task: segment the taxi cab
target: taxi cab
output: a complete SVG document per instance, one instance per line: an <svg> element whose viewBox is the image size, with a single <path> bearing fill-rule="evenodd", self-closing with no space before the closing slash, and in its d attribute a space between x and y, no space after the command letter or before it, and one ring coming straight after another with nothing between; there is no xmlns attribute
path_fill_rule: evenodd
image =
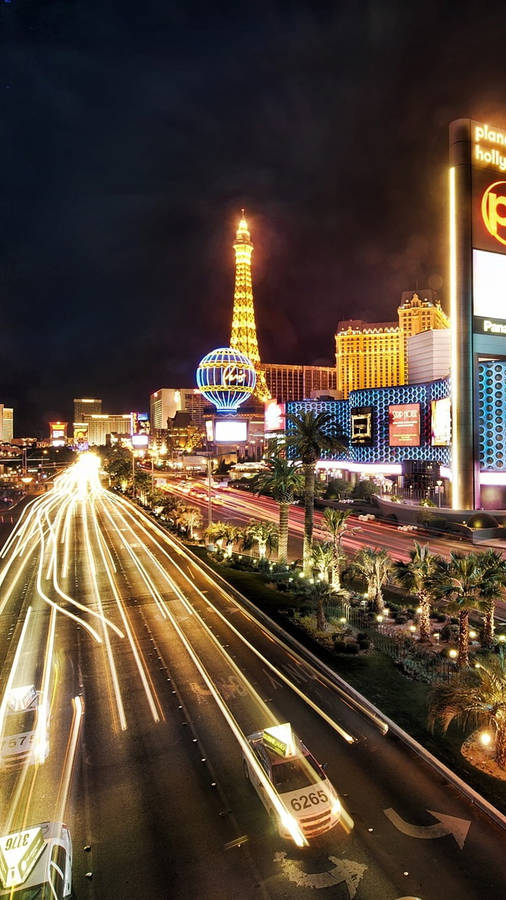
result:
<svg viewBox="0 0 506 900"><path fill-rule="evenodd" d="M0 837L0 898L7 897L11 900L64 900L71 897L72 885L72 844L69 830L63 823L47 821Z"/></svg>
<svg viewBox="0 0 506 900"><path fill-rule="evenodd" d="M26 685L10 689L7 699L6 711L3 731L0 737L0 763L6 767L20 764L28 759L32 762L43 763L48 754L49 749L48 736L48 725L49 715L42 702L40 692L35 689L34 685Z"/></svg>
<svg viewBox="0 0 506 900"><path fill-rule="evenodd" d="M250 747L287 811L295 818L305 838L313 838L332 829L341 820L342 808L336 791L319 763L293 731L289 723L266 728L247 737ZM243 753L243 765L245 777L250 781L270 815L275 817L280 836L287 839L291 836L285 825L275 813L272 801L246 756Z"/></svg>

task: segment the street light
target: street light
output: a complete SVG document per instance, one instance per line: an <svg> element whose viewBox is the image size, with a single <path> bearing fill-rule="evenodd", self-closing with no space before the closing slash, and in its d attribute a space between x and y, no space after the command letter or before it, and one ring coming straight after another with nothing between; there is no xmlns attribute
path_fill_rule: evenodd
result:
<svg viewBox="0 0 506 900"><path fill-rule="evenodd" d="M439 508L441 508L441 504L442 488L443 483L442 480L437 480L436 483L437 487L438 499L438 504Z"/></svg>

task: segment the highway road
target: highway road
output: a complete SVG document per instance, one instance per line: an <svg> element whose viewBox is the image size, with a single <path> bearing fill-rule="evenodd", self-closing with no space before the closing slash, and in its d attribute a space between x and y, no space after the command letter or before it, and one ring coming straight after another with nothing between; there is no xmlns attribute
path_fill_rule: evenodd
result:
<svg viewBox="0 0 506 900"><path fill-rule="evenodd" d="M506 877L503 835L351 700L244 608L176 541L127 500L103 489L91 457L83 455L79 463L55 481L54 491L29 506L4 549L0 570L1 662L0 738L8 720L5 699L11 689L33 684L50 716L38 716L34 757L0 769L0 834L51 818L66 821L74 841L74 894L76 898L255 898L327 897L378 900L418 897L422 900L484 900L501 896ZM342 821L305 847L295 822L292 841L283 840L244 774L242 759L247 734L288 721L323 764L343 803Z"/></svg>
<svg viewBox="0 0 506 900"><path fill-rule="evenodd" d="M429 544L431 551L447 557L451 551L462 552L476 550L476 546L466 541L450 537L429 537L425 531L406 532L391 524L377 520L362 521L357 515L352 515L349 520L351 533L345 535L342 545L351 554L364 546L386 548L393 558L407 560L415 539ZM243 527L250 519L263 519L278 522L279 518L278 505L272 498L262 495L258 496L245 491L236 489L229 485L226 489L212 489L212 510L213 520L226 520ZM195 478L187 488L182 487L179 479L159 479L158 486L172 493L184 501L200 508L206 522L208 505L206 481ZM289 519L289 559L299 559L302 554L304 511L302 506L295 505L290 508ZM315 510L314 525L314 538L323 541L327 536L321 527L322 513ZM497 547L503 546L504 542L496 541Z"/></svg>

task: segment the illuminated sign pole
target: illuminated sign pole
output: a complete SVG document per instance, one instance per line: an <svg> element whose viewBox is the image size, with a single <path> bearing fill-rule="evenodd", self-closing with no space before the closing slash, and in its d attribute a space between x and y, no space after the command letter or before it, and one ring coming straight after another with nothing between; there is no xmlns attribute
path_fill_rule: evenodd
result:
<svg viewBox="0 0 506 900"><path fill-rule="evenodd" d="M468 119L459 119L450 124L449 216L450 272L450 313L452 333L451 368L452 414L452 505L454 509L471 509L480 507L480 448L478 386L478 361L483 358L506 359L506 132Z"/></svg>
<svg viewBox="0 0 506 900"><path fill-rule="evenodd" d="M454 509L475 509L476 483L474 439L474 375L472 337L472 251L471 206L472 184L471 177L470 120L456 120L450 126L450 317L452 330L451 339L451 382L453 418L452 427L452 505Z"/></svg>

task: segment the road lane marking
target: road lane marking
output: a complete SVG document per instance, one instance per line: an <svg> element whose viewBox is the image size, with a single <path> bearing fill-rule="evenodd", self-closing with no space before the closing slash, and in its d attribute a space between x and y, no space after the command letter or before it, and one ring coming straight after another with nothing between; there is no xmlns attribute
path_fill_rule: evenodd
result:
<svg viewBox="0 0 506 900"><path fill-rule="evenodd" d="M426 810L439 822L431 825L424 826L414 825L405 821L402 817L391 808L384 810L384 814L391 822L397 830L406 835L414 838L423 839L433 839L451 835L453 836L460 849L462 850L471 824L471 821L430 810Z"/></svg>
<svg viewBox="0 0 506 900"><path fill-rule="evenodd" d="M355 897L359 885L367 869L366 865L350 860L329 856L328 860L333 864L333 868L327 871L307 874L299 861L288 859L285 851L277 851L274 857L274 861L280 864L284 876L291 882L300 887L316 889L327 889L345 881L351 900Z"/></svg>

